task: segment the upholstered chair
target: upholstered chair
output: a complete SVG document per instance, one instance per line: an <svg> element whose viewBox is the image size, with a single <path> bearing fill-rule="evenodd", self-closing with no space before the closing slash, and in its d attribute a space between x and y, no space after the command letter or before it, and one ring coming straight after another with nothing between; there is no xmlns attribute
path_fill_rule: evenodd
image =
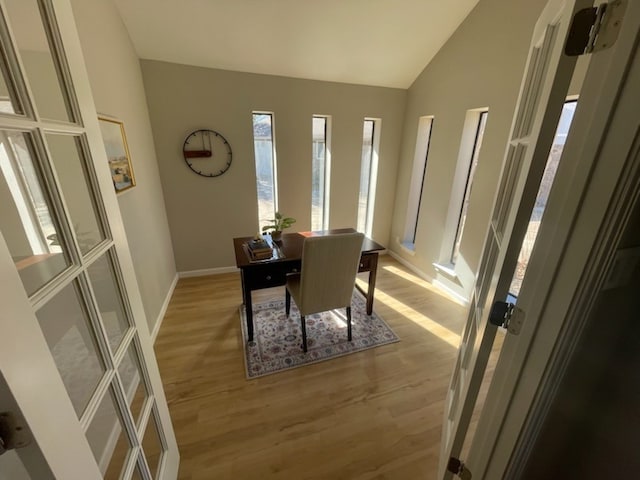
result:
<svg viewBox="0 0 640 480"><path fill-rule="evenodd" d="M307 353L307 342L305 316L312 314L345 307L348 325L348 340L352 341L351 312L351 301L358 269L364 235L359 232L334 234L305 238L303 246L301 269L300 273L288 275L286 285L286 315L289 316L292 296L301 314L301 324L303 340L303 350Z"/></svg>

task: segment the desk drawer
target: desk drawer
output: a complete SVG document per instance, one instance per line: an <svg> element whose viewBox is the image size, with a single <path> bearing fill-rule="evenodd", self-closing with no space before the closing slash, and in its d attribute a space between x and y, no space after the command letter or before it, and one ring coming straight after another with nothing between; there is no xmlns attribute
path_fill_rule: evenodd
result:
<svg viewBox="0 0 640 480"><path fill-rule="evenodd" d="M376 253L367 253L369 254L364 254L362 255L359 263L359 267L358 271L361 272L365 272L370 271L375 262L376 259L374 257L378 254Z"/></svg>
<svg viewBox="0 0 640 480"><path fill-rule="evenodd" d="M258 289L267 288L284 285L286 282L286 274L299 271L300 267L299 262L283 262L281 263L274 263L255 266L245 269L243 274L244 280L250 289Z"/></svg>

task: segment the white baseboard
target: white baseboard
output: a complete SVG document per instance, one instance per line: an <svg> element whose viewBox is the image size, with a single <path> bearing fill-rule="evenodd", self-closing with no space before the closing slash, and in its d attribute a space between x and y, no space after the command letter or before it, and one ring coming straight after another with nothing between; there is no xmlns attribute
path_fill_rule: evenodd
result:
<svg viewBox="0 0 640 480"><path fill-rule="evenodd" d="M445 292L461 305L465 307L469 305L469 300L457 292L438 280L432 281L432 285Z"/></svg>
<svg viewBox="0 0 640 480"><path fill-rule="evenodd" d="M184 278L214 275L237 272L238 268L234 266L224 267L204 269L179 272L178 273L179 278Z"/></svg>
<svg viewBox="0 0 640 480"><path fill-rule="evenodd" d="M469 301L461 295L450 288L441 282L433 278L413 265L396 253L390 250L387 252L401 264L435 287L443 291L455 301L464 306L468 306Z"/></svg>
<svg viewBox="0 0 640 480"><path fill-rule="evenodd" d="M155 323L153 330L151 334L152 343L154 343L158 334L169 304L176 286L179 278L179 274L177 272L169 288L166 296L162 306Z"/></svg>
<svg viewBox="0 0 640 480"><path fill-rule="evenodd" d="M395 252L388 249L388 254L404 266L413 272L421 278L429 283L433 283L433 278L421 270L419 269L402 257Z"/></svg>

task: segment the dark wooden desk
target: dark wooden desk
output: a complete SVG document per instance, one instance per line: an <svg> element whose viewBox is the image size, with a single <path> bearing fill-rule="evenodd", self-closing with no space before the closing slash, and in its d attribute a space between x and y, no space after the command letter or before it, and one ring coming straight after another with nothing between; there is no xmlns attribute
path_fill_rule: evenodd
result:
<svg viewBox="0 0 640 480"><path fill-rule="evenodd" d="M352 229L334 229L336 230L282 234L282 238L278 245L285 258L258 263L251 263L242 245L253 237L247 237L233 238L237 266L241 271L241 277L243 296L243 302L245 307L247 326L248 340L253 341L253 325L251 291L266 288L285 285L287 274L300 271L303 242L306 237L313 236L319 236L334 233L344 233L356 231ZM359 272L369 272L368 288L366 292L357 285L355 287L365 295L367 302L367 314L372 314L378 258L378 252L386 248L367 237L364 237Z"/></svg>

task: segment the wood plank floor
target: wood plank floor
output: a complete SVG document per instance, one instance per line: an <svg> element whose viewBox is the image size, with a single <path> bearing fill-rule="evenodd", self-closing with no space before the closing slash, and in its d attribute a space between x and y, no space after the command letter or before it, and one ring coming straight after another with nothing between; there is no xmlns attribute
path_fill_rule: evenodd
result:
<svg viewBox="0 0 640 480"><path fill-rule="evenodd" d="M159 365L181 454L180 480L233 479L237 480L266 479L433 479L436 473L445 395L466 313L465 309L413 274L386 254L380 260L374 308L401 338L400 342L316 364L251 380L245 379L238 309L241 303L240 277L237 273L181 279L176 288L155 345ZM284 290L280 288L256 292L255 301L284 296Z"/></svg>

